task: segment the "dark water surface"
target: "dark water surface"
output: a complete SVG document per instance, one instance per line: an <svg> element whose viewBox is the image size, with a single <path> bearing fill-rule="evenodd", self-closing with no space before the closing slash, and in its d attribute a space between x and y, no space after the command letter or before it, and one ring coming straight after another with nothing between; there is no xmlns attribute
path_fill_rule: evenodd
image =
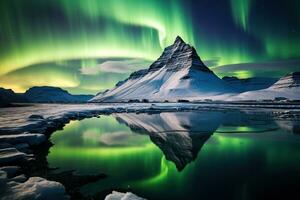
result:
<svg viewBox="0 0 300 200"><path fill-rule="evenodd" d="M104 173L109 177L87 185L81 188L81 192L86 195L92 195L104 191L109 191L117 189L129 190L147 199L271 199L286 198L298 193L300 178L300 121L274 119L266 114L252 114L239 111L218 112L213 110L205 112L186 112L151 114L140 114L126 113L74 121L65 126L64 130L57 131L51 136L51 140L54 144L47 158L50 167L58 167L60 171L75 170L77 174L84 175Z"/></svg>

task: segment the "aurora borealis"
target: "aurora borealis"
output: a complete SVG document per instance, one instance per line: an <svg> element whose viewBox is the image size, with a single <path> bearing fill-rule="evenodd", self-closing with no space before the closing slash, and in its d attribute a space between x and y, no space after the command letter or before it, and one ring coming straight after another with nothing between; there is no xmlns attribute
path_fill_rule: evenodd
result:
<svg viewBox="0 0 300 200"><path fill-rule="evenodd" d="M73 93L95 93L111 87L117 82L127 77L132 71L146 67L160 55L164 47L171 44L177 35L181 37L196 48L200 56L219 76L230 75L235 75L242 78L256 76L269 76L278 77L300 68L300 39L299 35L300 19L300 3L296 0L279 1L265 0L199 0L195 1L171 0L66 0L1 0L0 5L0 87L11 88L17 92L23 92L30 87L44 85L57 86L68 90Z"/></svg>

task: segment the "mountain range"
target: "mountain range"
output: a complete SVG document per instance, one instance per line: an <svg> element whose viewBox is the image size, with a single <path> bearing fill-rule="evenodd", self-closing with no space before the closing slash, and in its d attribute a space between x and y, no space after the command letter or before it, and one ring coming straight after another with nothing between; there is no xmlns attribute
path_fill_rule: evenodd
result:
<svg viewBox="0 0 300 200"><path fill-rule="evenodd" d="M18 94L9 89L0 88L0 106L6 106L10 103L74 103L95 102L177 102L217 100L222 101L267 100L300 100L300 72L293 72L279 79L266 77L256 77L244 79L240 79L236 77L226 77L220 78L202 62L194 47L186 43L178 35L173 44L165 48L160 57L150 65L148 69L144 69L134 72L126 79L117 83L114 88L99 93L95 96L91 95L72 95L67 91L57 87L41 86L43 87L33 87L29 89L23 94Z"/></svg>
<svg viewBox="0 0 300 200"><path fill-rule="evenodd" d="M73 95L71 94L67 91L57 87L41 86L43 87L33 87L27 90L24 94L24 96L30 101L28 102L41 103L81 103L86 102L91 99L94 95Z"/></svg>
<svg viewBox="0 0 300 200"><path fill-rule="evenodd" d="M43 86L41 87L33 87L29 89L24 93L15 93L13 90L9 89L0 88L0 105L1 107L10 105L10 103L82 103L86 102L91 99L94 95L73 95L68 92L67 91L57 87Z"/></svg>
<svg viewBox="0 0 300 200"><path fill-rule="evenodd" d="M11 102L18 103L24 103L29 101L21 94L18 94L13 91L14 90L8 89L0 88L0 107L6 106L10 104Z"/></svg>
<svg viewBox="0 0 300 200"><path fill-rule="evenodd" d="M235 96L228 98L228 100L260 100L277 99L281 99L300 100L300 72L294 72L288 74L280 79L268 88L259 90L253 91L244 92Z"/></svg>
<svg viewBox="0 0 300 200"><path fill-rule="evenodd" d="M300 78L299 73L295 72L288 75L278 80L273 78L261 78L239 79L235 77L225 77L221 79L211 70L204 64L193 47L185 43L178 35L173 44L165 48L161 56L146 69L140 70L132 73L127 79L116 84L114 88L98 94L89 102L169 102L186 101L219 100L226 101L245 100L268 99L272 100L278 97L295 100L300 98L300 89L299 84ZM256 97L259 93L259 98Z"/></svg>

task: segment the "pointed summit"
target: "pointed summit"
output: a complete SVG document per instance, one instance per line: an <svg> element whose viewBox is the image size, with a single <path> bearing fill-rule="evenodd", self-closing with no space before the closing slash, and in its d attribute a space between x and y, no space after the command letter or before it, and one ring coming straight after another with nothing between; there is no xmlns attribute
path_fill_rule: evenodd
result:
<svg viewBox="0 0 300 200"><path fill-rule="evenodd" d="M186 44L183 39L179 36L177 36L174 42L174 44L179 44L177 43L181 44L180 43Z"/></svg>
<svg viewBox="0 0 300 200"><path fill-rule="evenodd" d="M156 71L164 67L169 70L173 71L177 71L184 68L193 68L196 70L212 73L204 64L201 60L196 51L195 48L188 44L184 42L182 38L179 36L177 36L173 44L165 48L161 56L150 66L149 71Z"/></svg>
<svg viewBox="0 0 300 200"><path fill-rule="evenodd" d="M207 94L211 95L214 94L220 94L226 92L231 92L234 90L226 84L224 80L219 79L201 60L194 47L184 42L181 37L177 36L173 44L165 48L162 54L156 61L152 63L148 69L132 73L129 78L119 84L114 88L103 94L98 95L90 101L95 102L125 102L138 99L138 100L145 99L155 101L176 101L181 98L208 98Z"/></svg>
<svg viewBox="0 0 300 200"><path fill-rule="evenodd" d="M180 36L177 36L173 44L166 48L165 51L169 49L170 50L173 52L178 51L176 52L181 51L192 50L193 47L186 43L184 41Z"/></svg>

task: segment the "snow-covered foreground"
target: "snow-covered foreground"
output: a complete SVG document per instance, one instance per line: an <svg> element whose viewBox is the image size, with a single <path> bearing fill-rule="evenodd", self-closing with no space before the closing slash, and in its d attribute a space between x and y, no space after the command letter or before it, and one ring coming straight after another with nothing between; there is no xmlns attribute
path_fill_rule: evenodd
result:
<svg viewBox="0 0 300 200"><path fill-rule="evenodd" d="M218 109L255 109L259 108L266 109L279 109L283 112L287 108L289 113L300 110L300 105L284 104L259 104L253 103L249 104L245 103L240 104L236 103L232 104L219 102L220 103L133 103L99 104L26 104L28 106L0 108L0 134L18 134L27 132L44 134L48 129L55 129L58 123L65 123L70 120L96 116L100 114L108 114L118 112L140 112L163 111L170 111L211 109L215 110Z"/></svg>
<svg viewBox="0 0 300 200"><path fill-rule="evenodd" d="M228 109L241 109L247 112L268 112L273 117L281 119L292 118L300 119L300 106L287 104L237 104L215 103L137 103L125 104L28 104L25 106L0 108L0 182L2 198L19 199L34 199L46 197L50 194L57 199L67 199L66 193L62 184L37 177L33 178L24 176L23 167L28 165L29 162L35 159L35 155L31 154L32 147L38 148L47 141L47 139L52 132L62 127L71 120L76 120L85 118L98 116L102 114L123 113L151 113L170 112L193 111L202 111L220 110L224 112Z"/></svg>

